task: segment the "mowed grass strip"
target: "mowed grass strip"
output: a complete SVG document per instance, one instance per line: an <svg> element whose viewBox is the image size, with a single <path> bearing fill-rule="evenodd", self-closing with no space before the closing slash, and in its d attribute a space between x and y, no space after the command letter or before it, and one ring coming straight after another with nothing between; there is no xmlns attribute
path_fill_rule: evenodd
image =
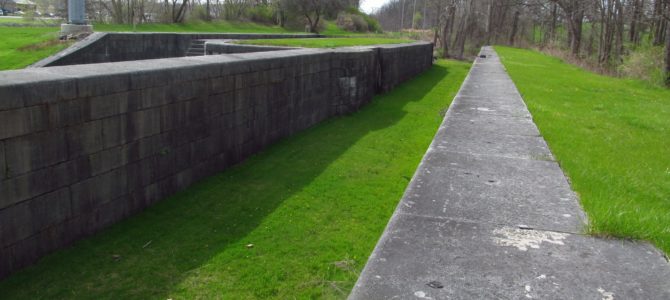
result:
<svg viewBox="0 0 670 300"><path fill-rule="evenodd" d="M38 264L16 274L0 283L0 294L7 299L128 299L194 299L264 299L345 298L352 288L442 120L443 115L466 75L470 64L451 61L439 61L432 69L386 94L378 96L368 105L356 113L327 121L279 143L239 165L203 181L139 214L69 248L46 257Z"/></svg>
<svg viewBox="0 0 670 300"><path fill-rule="evenodd" d="M544 137L570 179L573 187L580 196L582 204L589 216L591 233L597 235L650 240L670 255L670 90L659 88L640 81L620 79L597 75L567 64L556 58L532 51L502 47L495 47L507 69L520 91Z"/></svg>
<svg viewBox="0 0 670 300"><path fill-rule="evenodd" d="M366 37L355 37L353 38L311 38L289 39L263 39L238 41L235 43L242 44L247 44L273 46L303 47L310 48L331 48L357 46L361 46L385 44L402 44L414 42L413 40L403 39L382 38Z"/></svg>
<svg viewBox="0 0 670 300"><path fill-rule="evenodd" d="M20 69L49 56L69 46L72 42L63 42L58 40L58 32L60 29L56 27L8 27L0 26L0 70Z"/></svg>

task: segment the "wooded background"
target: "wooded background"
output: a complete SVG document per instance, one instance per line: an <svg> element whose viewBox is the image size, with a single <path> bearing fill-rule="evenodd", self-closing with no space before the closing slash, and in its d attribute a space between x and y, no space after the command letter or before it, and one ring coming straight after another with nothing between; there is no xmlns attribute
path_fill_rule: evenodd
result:
<svg viewBox="0 0 670 300"><path fill-rule="evenodd" d="M460 58L471 55L483 45L494 44L535 47L561 55L604 73L629 75L655 81L663 81L670 86L670 12L670 0L392 0L374 14L385 30L432 34L434 42L440 47L440 56Z"/></svg>

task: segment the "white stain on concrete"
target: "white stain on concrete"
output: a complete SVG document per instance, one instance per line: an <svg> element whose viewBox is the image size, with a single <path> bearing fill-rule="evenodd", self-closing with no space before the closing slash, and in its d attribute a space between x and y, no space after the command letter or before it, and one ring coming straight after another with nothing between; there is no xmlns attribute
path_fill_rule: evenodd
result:
<svg viewBox="0 0 670 300"><path fill-rule="evenodd" d="M614 300L614 293L610 292L608 292L602 288L598 288L598 292L602 295L602 300Z"/></svg>
<svg viewBox="0 0 670 300"><path fill-rule="evenodd" d="M547 243L558 245L564 245L563 241L567 236L567 234L552 232L518 229L519 228L502 227L504 228L496 229L493 231L496 236L493 240L499 245L504 246L515 247L522 251L527 251L529 248L534 249L539 249L541 244L546 242Z"/></svg>
<svg viewBox="0 0 670 300"><path fill-rule="evenodd" d="M494 110L484 107L477 107L476 110L485 112L489 112L494 111Z"/></svg>
<svg viewBox="0 0 670 300"><path fill-rule="evenodd" d="M525 296L526 298L531 299L533 298L531 294L530 293L532 289L530 285L525 285Z"/></svg>
<svg viewBox="0 0 670 300"><path fill-rule="evenodd" d="M417 291L413 294L418 298L423 299L431 299L431 300L434 298L428 297L426 293L422 291Z"/></svg>

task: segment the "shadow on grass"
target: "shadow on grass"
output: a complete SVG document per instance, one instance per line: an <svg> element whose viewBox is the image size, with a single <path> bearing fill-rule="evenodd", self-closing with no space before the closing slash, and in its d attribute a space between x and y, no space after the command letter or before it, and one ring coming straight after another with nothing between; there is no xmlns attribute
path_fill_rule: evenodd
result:
<svg viewBox="0 0 670 300"><path fill-rule="evenodd" d="M330 120L271 146L263 152L228 170L204 180L140 213L90 238L78 242L73 246L45 257L36 265L23 270L0 283L2 298L165 298L192 273L230 247L245 248L247 235L254 230L288 198L304 189L339 157L364 136L371 132L389 128L406 116L405 106L410 102L420 100L448 74L446 67L436 65L417 79L405 84L388 94L376 97L373 102L354 114ZM367 241L373 247L376 240ZM254 268L238 272L253 272ZM376 221L386 224L386 219ZM325 187L322 193L330 193ZM289 217L285 217L289 227Z"/></svg>

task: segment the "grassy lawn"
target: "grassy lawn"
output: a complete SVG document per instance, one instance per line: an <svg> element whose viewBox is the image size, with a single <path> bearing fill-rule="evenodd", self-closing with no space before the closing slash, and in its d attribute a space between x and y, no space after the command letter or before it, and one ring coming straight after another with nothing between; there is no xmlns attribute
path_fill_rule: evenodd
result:
<svg viewBox="0 0 670 300"><path fill-rule="evenodd" d="M31 19L25 18L19 17L21 18L11 17L0 17L0 25L15 24L27 25L48 26L60 27L60 24L63 23L63 19L49 18L35 18Z"/></svg>
<svg viewBox="0 0 670 300"><path fill-rule="evenodd" d="M67 47L69 43L58 41L58 27L8 27L0 26L0 70L16 69L23 68L59 51Z"/></svg>
<svg viewBox="0 0 670 300"><path fill-rule="evenodd" d="M283 28L279 26L268 25L250 22L234 22L221 20L221 21L208 22L196 21L180 24L166 24L156 23L140 24L135 26L128 24L95 24L93 30L103 32L218 32L241 33L303 33L305 32ZM340 35L355 34L338 28L334 22L327 22L325 29L321 34L332 35Z"/></svg>
<svg viewBox="0 0 670 300"><path fill-rule="evenodd" d="M359 46L383 44L393 44L410 43L414 40L400 39L364 37L358 38L327 38L315 39L311 38L299 39L265 39L253 40L239 41L236 43L243 44L266 45L279 46L307 47L310 48L333 48L338 47Z"/></svg>
<svg viewBox="0 0 670 300"><path fill-rule="evenodd" d="M243 33L290 33L290 31L278 26L271 26L248 22L239 22L218 21L214 22L192 22L180 24L169 24L155 23L139 24L135 26L128 24L95 24L93 30L103 32L137 32L220 32Z"/></svg>
<svg viewBox="0 0 670 300"><path fill-rule="evenodd" d="M612 78L593 74L541 53L511 48L497 47L502 60L519 89L544 137L572 182L572 186L580 195L582 204L589 216L592 233L598 235L650 240L667 253L670 251L670 90L654 87L644 82Z"/></svg>
<svg viewBox="0 0 670 300"><path fill-rule="evenodd" d="M273 146L236 167L205 180L139 214L69 248L46 257L38 264L0 282L2 299L60 299L64 298L115 299L181 299L204 298L244 299L345 298L352 287L396 206L442 119L442 115L461 84L469 68L466 62L440 61L436 66L412 81L376 98L359 112L325 122Z"/></svg>

